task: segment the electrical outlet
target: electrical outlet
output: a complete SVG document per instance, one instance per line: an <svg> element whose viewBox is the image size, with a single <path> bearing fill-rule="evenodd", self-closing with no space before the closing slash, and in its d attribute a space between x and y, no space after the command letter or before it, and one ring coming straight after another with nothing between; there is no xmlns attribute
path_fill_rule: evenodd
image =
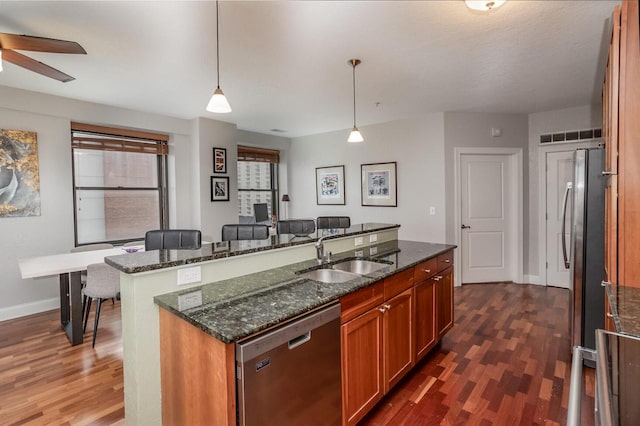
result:
<svg viewBox="0 0 640 426"><path fill-rule="evenodd" d="M436 213L436 208L433 206L431 206L429 210L429 214L431 215L435 215Z"/></svg>
<svg viewBox="0 0 640 426"><path fill-rule="evenodd" d="M357 237L354 239L354 243L356 247L357 246L363 245L363 237Z"/></svg>
<svg viewBox="0 0 640 426"><path fill-rule="evenodd" d="M370 247L370 256L372 256L376 254L377 254L377 252L378 248L376 247Z"/></svg>
<svg viewBox="0 0 640 426"><path fill-rule="evenodd" d="M378 238L377 234L372 234L369 236L369 240L371 243L376 242L377 242Z"/></svg>
<svg viewBox="0 0 640 426"><path fill-rule="evenodd" d="M178 269L177 280L177 285L182 285L200 282L202 280L201 273L201 268L202 267L198 266L188 268Z"/></svg>
<svg viewBox="0 0 640 426"><path fill-rule="evenodd" d="M355 256L358 257L363 257L364 255L364 251L362 250L357 250L359 251L355 251Z"/></svg>

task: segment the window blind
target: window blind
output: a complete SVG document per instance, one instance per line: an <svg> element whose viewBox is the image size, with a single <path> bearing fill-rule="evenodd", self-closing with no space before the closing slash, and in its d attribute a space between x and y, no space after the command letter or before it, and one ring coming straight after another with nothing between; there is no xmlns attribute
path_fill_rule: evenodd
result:
<svg viewBox="0 0 640 426"><path fill-rule="evenodd" d="M237 151L238 149L238 161L264 162L276 164L280 162L279 154L279 150L274 150L244 146L239 145Z"/></svg>
<svg viewBox="0 0 640 426"><path fill-rule="evenodd" d="M72 140L72 148L111 151L131 152L158 155L168 155L168 135L162 134L101 126L71 122Z"/></svg>

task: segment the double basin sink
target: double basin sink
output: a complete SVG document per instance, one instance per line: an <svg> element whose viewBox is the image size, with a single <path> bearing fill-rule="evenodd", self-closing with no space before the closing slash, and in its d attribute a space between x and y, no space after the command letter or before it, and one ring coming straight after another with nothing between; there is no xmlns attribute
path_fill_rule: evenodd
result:
<svg viewBox="0 0 640 426"><path fill-rule="evenodd" d="M347 260L330 265L322 265L316 269L306 272L302 271L298 273L301 277L325 283L342 283L367 275L384 268L388 267L391 263L384 263L377 261L363 260L359 258L354 260Z"/></svg>

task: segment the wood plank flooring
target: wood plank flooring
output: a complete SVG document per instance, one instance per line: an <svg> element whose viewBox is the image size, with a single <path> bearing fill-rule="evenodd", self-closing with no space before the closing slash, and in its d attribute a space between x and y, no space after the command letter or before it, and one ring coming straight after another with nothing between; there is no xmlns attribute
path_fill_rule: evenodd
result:
<svg viewBox="0 0 640 426"><path fill-rule="evenodd" d="M570 371L568 320L569 294L566 290L539 286L496 283L463 286L455 289L456 324L443 341L398 384L361 423L367 425L552 425L565 423ZM121 328L119 302L103 304L96 348L91 348L91 322L82 345L71 347L59 325L59 312L53 311L0 323L0 424L5 425L99 425L124 424ZM587 368L586 379L587 396L583 399L584 425L592 423L593 395L593 372Z"/></svg>

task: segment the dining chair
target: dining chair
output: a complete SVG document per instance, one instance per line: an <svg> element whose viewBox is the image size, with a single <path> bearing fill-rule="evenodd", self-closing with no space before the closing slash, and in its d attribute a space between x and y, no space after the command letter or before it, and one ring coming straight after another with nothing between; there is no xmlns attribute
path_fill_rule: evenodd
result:
<svg viewBox="0 0 640 426"><path fill-rule="evenodd" d="M260 224L228 224L222 226L222 241L245 240L261 240L269 238L269 226Z"/></svg>
<svg viewBox="0 0 640 426"><path fill-rule="evenodd" d="M278 221L277 226L277 234L293 234L297 236L307 236L315 232L316 228L315 223L313 219L293 219L289 220Z"/></svg>
<svg viewBox="0 0 640 426"><path fill-rule="evenodd" d="M92 347L95 347L98 326L101 307L102 303L107 300L119 297L120 287L120 274L118 270L104 263L99 263L95 264L91 264L87 266L87 280L86 285L82 291L83 297L83 314L84 318L83 333L86 332L87 323L92 302L93 299L97 299L95 313L93 334Z"/></svg>
<svg viewBox="0 0 640 426"><path fill-rule="evenodd" d="M70 253L74 253L81 252L97 250L109 249L114 248L113 244L107 243L94 243L96 244L91 244L74 247L70 250ZM83 288L86 284L86 278L87 274L86 271L81 271L80 275L81 285Z"/></svg>
<svg viewBox="0 0 640 426"><path fill-rule="evenodd" d="M351 225L350 216L319 216L316 221L318 229L328 229L345 228L349 228Z"/></svg>
<svg viewBox="0 0 640 426"><path fill-rule="evenodd" d="M197 249L201 248L201 230L171 229L166 230L154 230L146 232L144 246L145 244L145 251L161 249Z"/></svg>

